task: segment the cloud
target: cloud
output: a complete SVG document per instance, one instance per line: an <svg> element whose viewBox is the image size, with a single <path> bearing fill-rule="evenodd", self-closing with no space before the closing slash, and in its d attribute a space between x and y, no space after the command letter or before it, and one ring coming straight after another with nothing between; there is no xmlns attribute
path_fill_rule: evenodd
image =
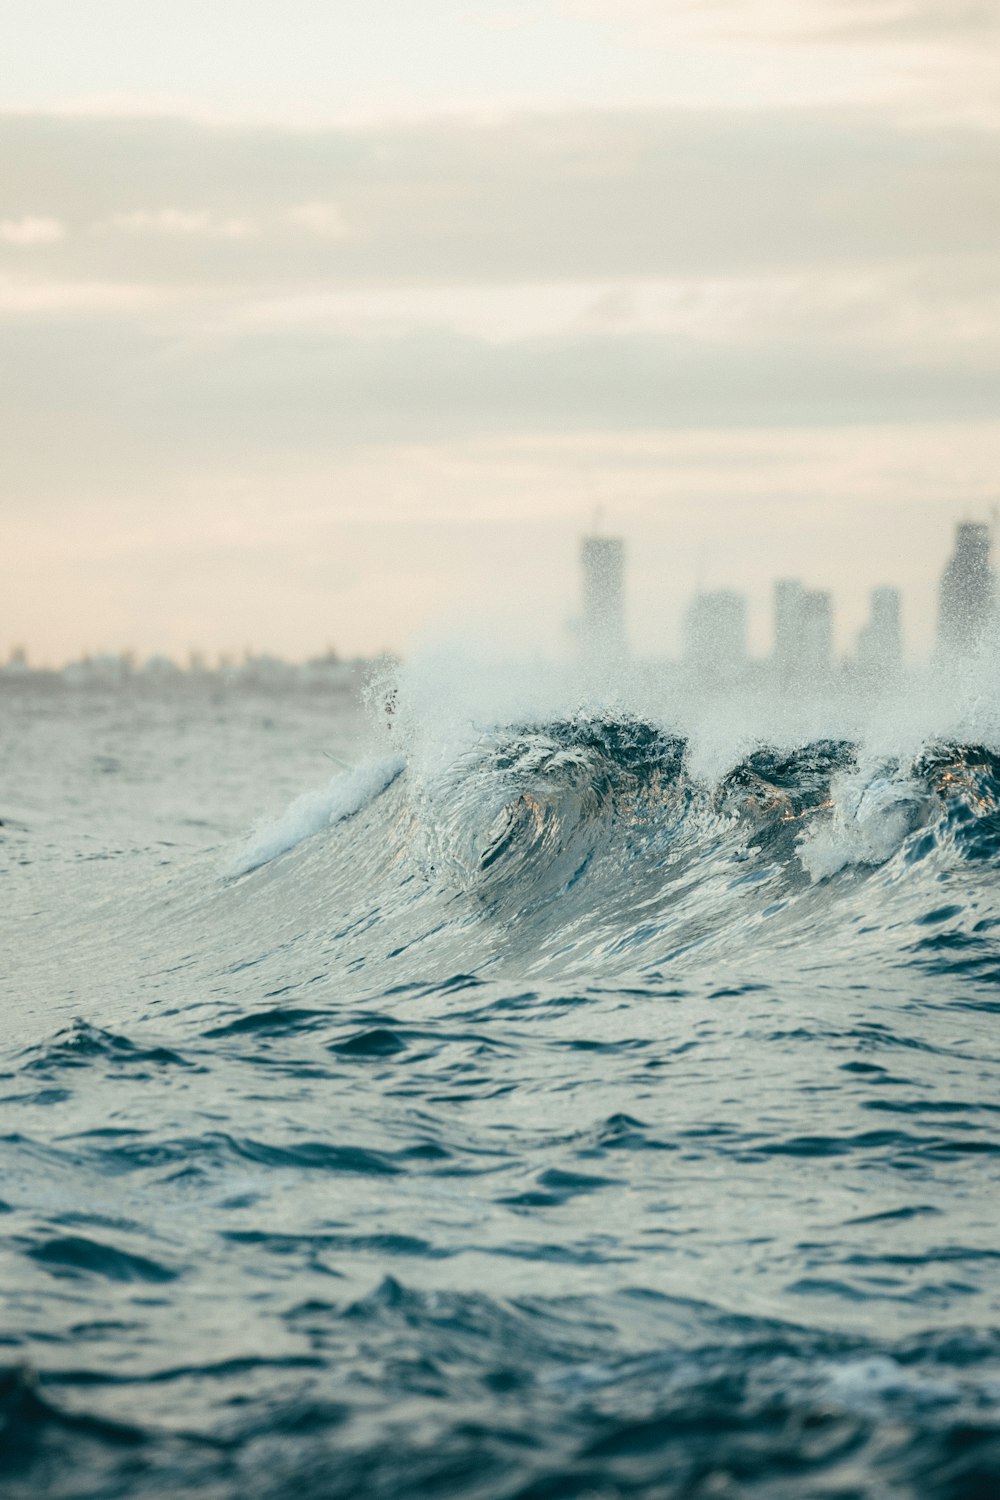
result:
<svg viewBox="0 0 1000 1500"><path fill-rule="evenodd" d="M110 229L134 235L194 236L226 240L253 237L259 232L257 224L249 218L221 218L205 210L182 210L174 208L162 208L155 210L137 210L113 213L95 227L99 229Z"/></svg>
<svg viewBox="0 0 1000 1500"><path fill-rule="evenodd" d="M562 11L573 18L635 27L652 39L681 35L738 36L745 40L811 40L864 43L874 40L905 42L946 39L973 42L1000 30L1000 14L994 0L686 0L668 5L656 0L557 0Z"/></svg>
<svg viewBox="0 0 1000 1500"><path fill-rule="evenodd" d="M804 338L788 327L725 339L625 331L567 333L500 344L435 328L360 337L307 328L203 337L179 315L145 329L126 315L83 321L52 316L46 324L8 321L0 392L8 433L3 460L5 493L44 498L101 474L110 488L143 488L170 473L209 468L224 473L267 458L293 465L305 453L317 462L353 448L531 433L678 431L699 428L753 428L983 420L994 415L1000 364L999 344L896 349L890 341L845 339L817 326Z"/></svg>
<svg viewBox="0 0 1000 1500"><path fill-rule="evenodd" d="M976 419L989 409L1000 364L1000 280L993 255L1000 208L1000 132L905 128L884 113L632 113L514 117L489 124L442 118L401 126L309 131L208 126L178 121L0 117L0 200L11 206L6 223L23 226L42 202L65 232L28 271L19 244L0 244L0 309L12 375L0 395L18 450L8 458L35 493L91 463L146 466L235 462L245 450L330 452L338 445L436 440L478 433L805 424Z"/></svg>
<svg viewBox="0 0 1000 1500"><path fill-rule="evenodd" d="M12 223L22 223L40 201L71 230L113 221L116 233L69 233L47 251L54 275L100 281L259 285L486 284L687 275L710 276L993 252L1000 209L1000 131L962 129L924 131L902 126L886 113L762 112L584 113L514 117L488 124L456 119L367 128L299 132L261 127L223 128L178 121L0 117L0 195Z"/></svg>
<svg viewBox="0 0 1000 1500"><path fill-rule="evenodd" d="M331 239L343 239L351 233L342 211L335 203L314 201L297 205L287 211L287 219L290 224L322 238Z"/></svg>
<svg viewBox="0 0 1000 1500"><path fill-rule="evenodd" d="M537 504L533 476L481 463L457 484L449 455L470 444L508 454L514 442L562 444L546 483L579 509L595 502L583 477L596 433L627 451L611 490L627 493L654 441L642 484L651 496L664 491L664 446L704 430L746 435L743 483L795 490L795 473L761 472L755 454L769 431L840 432L843 451L875 423L919 434L954 423L953 485L962 490L965 436L990 424L1000 377L1000 280L993 247L1000 204L1000 135L985 129L917 131L882 113L633 113L536 116L315 131L205 126L176 120L0 118L0 193L9 225L34 220L41 203L65 232L37 255L0 241L0 406L7 434L0 462L8 512L39 536L57 534L63 515L79 515L73 546L108 553L116 527L92 525L95 496L117 525L169 512L196 534L217 508L238 533L251 493L265 509L296 495L301 473L334 515L354 514L398 495L398 518L432 517L441 501L515 515ZM811 483L830 513L842 496L814 474ZM411 455L430 446L447 456L422 470Z"/></svg>
<svg viewBox="0 0 1000 1500"><path fill-rule="evenodd" d="M96 318L109 314L134 313L162 313L168 307L185 300L183 291L165 293L164 289L120 281L96 282L0 273L0 318L26 318L68 315Z"/></svg>
<svg viewBox="0 0 1000 1500"><path fill-rule="evenodd" d="M830 40L852 40L861 42L879 38L904 42L943 40L976 42L1000 32L1000 12L993 0L813 0L813 6L803 5L798 15L813 33L827 36Z"/></svg>
<svg viewBox="0 0 1000 1500"><path fill-rule="evenodd" d="M18 247L28 247L54 244L65 237L65 227L61 221L52 217L27 214L19 218L0 220L0 244Z"/></svg>

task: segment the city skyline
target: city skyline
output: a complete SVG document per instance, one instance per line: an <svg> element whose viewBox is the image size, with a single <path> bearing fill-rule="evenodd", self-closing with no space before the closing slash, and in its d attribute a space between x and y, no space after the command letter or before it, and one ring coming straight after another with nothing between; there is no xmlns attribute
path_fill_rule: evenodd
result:
<svg viewBox="0 0 1000 1500"><path fill-rule="evenodd" d="M769 591L770 635L763 649L752 649L748 627L750 596L738 588L697 588L680 602L677 645L673 651L639 653L630 647L628 549L623 537L591 532L579 537L579 611L566 617L567 654L612 670L629 658L674 661L716 674L726 662L733 673L752 663L770 662L788 685L847 665L868 676L893 675L919 657L905 631L903 591L893 583L875 584L868 593L868 614L846 645L836 637L837 599L832 589L807 588L800 578L773 578ZM992 523L968 520L956 523L953 548L938 578L932 649L923 655L959 654L977 646L996 615L999 585L992 559ZM193 645L180 657L154 652L143 658L133 649L83 653L55 666L55 670L87 668L111 678L138 671L164 676L172 672L240 672L265 676L286 667L301 668L321 680L330 670L399 654L388 648L372 653L341 653L331 642L296 659L248 646L241 651L207 652ZM18 671L30 668L53 669L53 664L33 661L26 645L13 646L1 668Z"/></svg>
<svg viewBox="0 0 1000 1500"><path fill-rule="evenodd" d="M752 653L748 637L748 596L736 588L696 589L683 608L679 661L689 669L719 680L736 676L755 663L769 662L778 680L792 688L820 681L845 667L871 682L896 676L911 661L903 623L903 593L897 585L883 582L870 589L868 615L848 650L838 649L835 640L836 601L832 589L807 588L799 578L776 578L771 585L772 631L768 650ZM956 524L953 547L938 581L933 657L943 663L978 651L997 622L998 582L991 555L993 539L991 524L967 519ZM581 579L581 613L577 635L577 652L584 664L615 669L628 658L626 550L623 538L591 533L583 537L580 549Z"/></svg>
<svg viewBox="0 0 1000 1500"><path fill-rule="evenodd" d="M914 636L932 601L942 537L964 510L993 503L1000 450L1000 306L995 242L1000 126L990 62L998 24L986 6L895 0L870 17L852 0L664 0L516 0L367 7L288 0L277 27L264 0L127 4L122 0L9 0L5 83L0 100L0 323L7 375L0 385L0 654L23 640L42 661L131 646L144 655L256 648L305 657L332 637L346 653L417 649L427 637L515 631L529 599L531 633L554 652L561 638L580 519L602 503L632 547L632 616L638 650L673 649L680 616L659 597L667 571L678 588L748 586L750 638L764 647L769 579L781 575L837 591L844 631L861 627L869 588L892 576L912 603Z"/></svg>

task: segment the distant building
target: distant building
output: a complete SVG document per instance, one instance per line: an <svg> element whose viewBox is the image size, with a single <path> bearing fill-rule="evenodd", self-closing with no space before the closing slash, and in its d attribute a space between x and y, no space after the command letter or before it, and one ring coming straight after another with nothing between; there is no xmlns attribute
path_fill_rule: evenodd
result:
<svg viewBox="0 0 1000 1500"><path fill-rule="evenodd" d="M989 527L984 523L962 522L956 528L954 550L942 574L939 591L938 649L948 655L956 655L977 648L994 616L996 605L996 576L990 559L991 543Z"/></svg>
<svg viewBox="0 0 1000 1500"><path fill-rule="evenodd" d="M871 591L869 620L859 633L857 645L857 666L862 675L868 679L897 677L901 671L903 654L901 618L901 594L895 587L879 586Z"/></svg>
<svg viewBox="0 0 1000 1500"><path fill-rule="evenodd" d="M803 675L811 681L825 677L831 673L833 665L833 605L831 592L821 590L803 592L801 607L801 627L800 668Z"/></svg>
<svg viewBox="0 0 1000 1500"><path fill-rule="evenodd" d="M683 631L683 647L685 663L698 673L718 677L730 677L742 672L746 666L747 648L747 602L743 595L730 589L698 593L691 602L685 617Z"/></svg>
<svg viewBox="0 0 1000 1500"><path fill-rule="evenodd" d="M588 536L583 538L581 549L582 581L582 606L581 649L585 660L590 663L607 664L624 659L626 651L624 592L625 553L623 539L614 537Z"/></svg>
<svg viewBox="0 0 1000 1500"><path fill-rule="evenodd" d="M774 585L773 597L774 605L774 639L773 662L776 673L781 680L787 681L797 675L801 638L802 606L805 590L800 580L778 580Z"/></svg>
<svg viewBox="0 0 1000 1500"><path fill-rule="evenodd" d="M182 668L172 659L160 653L147 659L140 669L141 675L147 678L160 681L165 681L177 678L180 674Z"/></svg>
<svg viewBox="0 0 1000 1500"><path fill-rule="evenodd" d="M778 680L787 684L802 684L824 678L831 673L833 662L833 611L831 593L821 590L809 591L797 580L780 580L774 584L774 644L773 665Z"/></svg>
<svg viewBox="0 0 1000 1500"><path fill-rule="evenodd" d="M63 670L64 680L77 684L92 686L110 686L123 684L133 674L134 662L129 654L98 653L67 664Z"/></svg>

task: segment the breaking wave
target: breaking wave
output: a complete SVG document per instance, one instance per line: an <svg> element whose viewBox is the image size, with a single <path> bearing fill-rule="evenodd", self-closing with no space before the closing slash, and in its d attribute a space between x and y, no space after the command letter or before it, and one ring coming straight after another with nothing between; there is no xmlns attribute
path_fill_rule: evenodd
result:
<svg viewBox="0 0 1000 1500"><path fill-rule="evenodd" d="M979 1499L1000 1487L1000 1282L994 1206L1000 1193L1000 737L988 684L861 705L675 698L634 690L596 700L573 683L414 668L372 688L372 719L350 768L313 793L286 777L285 808L206 851L150 819L160 778L219 761L229 743L210 704L171 739L168 713L91 715L124 767L152 767L135 791L103 771L68 779L61 844L26 821L0 844L8 893L26 893L0 1084L6 1305L0 1364L0 1453L5 1495L66 1500L381 1495L513 1500L660 1497L664 1500ZM238 749L252 788L265 787L317 721L313 701L248 713ZM135 802L118 842L92 833L96 789Z"/></svg>
<svg viewBox="0 0 1000 1500"><path fill-rule="evenodd" d="M415 944L420 950L422 979L450 971L456 934L476 959L466 967L556 975L665 972L710 961L733 965L753 958L766 930L769 949L843 940L887 954L885 927L926 917L948 872L961 867L992 901L992 867L1000 853L1000 755L983 745L935 742L906 757L869 754L846 738L822 738L791 749L759 745L718 776L699 774L687 739L635 714L577 713L568 718L479 728L448 756L384 756L334 779L327 791L298 801L236 856L230 873L247 874L289 854L307 864L310 883L322 877L325 899L379 910L379 923L396 929L398 955L410 967ZM274 868L269 878L296 888L296 875ZM391 950L379 984L390 979Z"/></svg>

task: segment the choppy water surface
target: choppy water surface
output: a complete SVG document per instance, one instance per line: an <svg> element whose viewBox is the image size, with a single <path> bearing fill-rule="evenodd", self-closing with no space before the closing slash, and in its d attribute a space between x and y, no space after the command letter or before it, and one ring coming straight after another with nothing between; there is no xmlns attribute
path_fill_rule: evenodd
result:
<svg viewBox="0 0 1000 1500"><path fill-rule="evenodd" d="M756 730L695 734L681 713L565 706L486 710L401 689L390 732L335 695L259 697L191 688L165 695L4 684L0 733L0 845L6 990L0 1102L3 1293L0 1452L4 1496L744 1497L992 1497L1000 1493L1000 943L1000 759L979 705L940 731L864 737L846 720L769 739ZM355 767L332 780L324 749Z"/></svg>

